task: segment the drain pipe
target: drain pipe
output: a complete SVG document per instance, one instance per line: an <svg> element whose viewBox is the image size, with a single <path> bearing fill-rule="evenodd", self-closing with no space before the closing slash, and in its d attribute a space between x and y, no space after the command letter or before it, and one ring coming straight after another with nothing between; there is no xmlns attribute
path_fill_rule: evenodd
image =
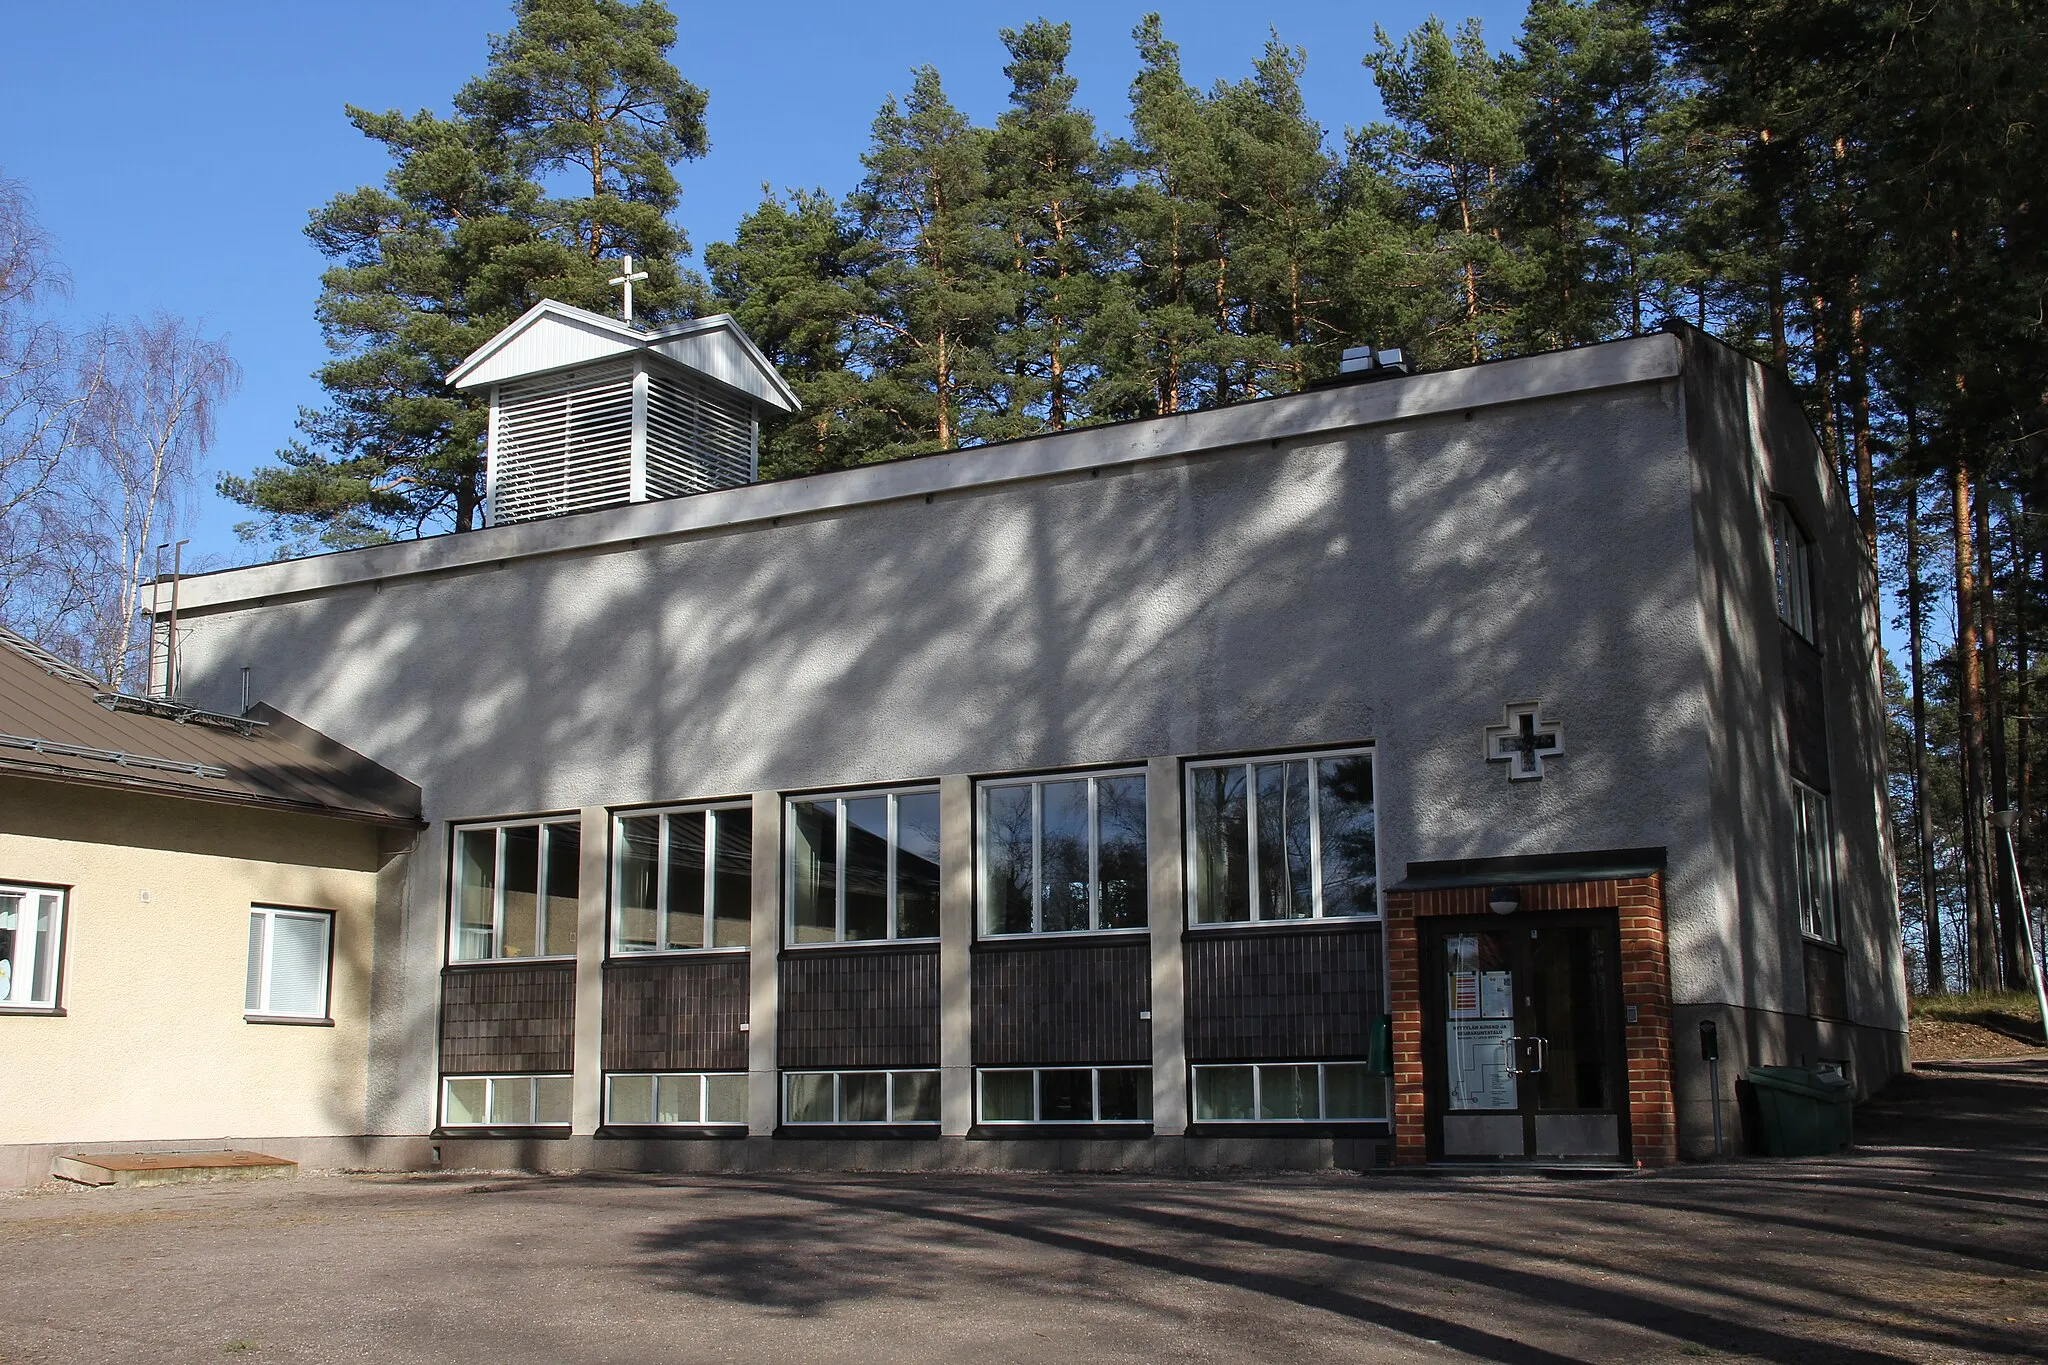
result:
<svg viewBox="0 0 2048 1365"><path fill-rule="evenodd" d="M2048 1039L2048 974L2044 974L2041 945L2027 902L2012 831L2018 815L2012 809L2001 809L1991 813L1991 821L2000 832L2007 854L2026 938L2038 1005L2041 1011L2044 1039Z"/></svg>

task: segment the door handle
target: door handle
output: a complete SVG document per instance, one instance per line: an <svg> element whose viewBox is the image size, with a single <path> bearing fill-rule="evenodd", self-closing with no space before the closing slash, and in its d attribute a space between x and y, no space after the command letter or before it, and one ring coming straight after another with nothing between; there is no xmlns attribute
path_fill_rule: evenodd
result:
<svg viewBox="0 0 2048 1365"><path fill-rule="evenodd" d="M1548 1038L1541 1036L1534 1036L1529 1040L1535 1044L1536 1052L1536 1064L1532 1070L1532 1074L1542 1074L1547 1066Z"/></svg>

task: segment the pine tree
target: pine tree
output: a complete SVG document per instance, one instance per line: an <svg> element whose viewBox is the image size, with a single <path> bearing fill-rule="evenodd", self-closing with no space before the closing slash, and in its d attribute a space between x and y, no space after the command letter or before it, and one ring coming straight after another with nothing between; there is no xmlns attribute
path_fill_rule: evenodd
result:
<svg viewBox="0 0 2048 1365"><path fill-rule="evenodd" d="M471 121L350 109L349 118L364 134L385 146L394 163L384 185L343 193L312 215L307 234L334 266L323 275L318 317L335 357L317 372L329 405L300 413L301 438L279 452L279 464L219 480L220 493L264 515L240 528L247 537L267 532L283 548L342 547L421 533L434 524L469 530L481 511L481 454L485 424L483 404L445 388L442 375L575 269L574 255L546 238L533 218L541 191L514 171L501 143Z"/></svg>
<svg viewBox="0 0 2048 1365"><path fill-rule="evenodd" d="M1093 402L1097 410L1114 416L1164 415L1202 406L1213 389L1198 364L1198 347L1214 331L1207 282L1216 271L1211 249L1219 220L1222 172L1206 101L1182 76L1177 45L1165 38L1159 14L1148 14L1133 31L1141 68L1130 89L1132 136L1113 150L1130 181L1117 200L1116 224L1127 252L1094 326L1099 349L1108 359Z"/></svg>
<svg viewBox="0 0 2048 1365"><path fill-rule="evenodd" d="M681 192L672 167L707 153L706 92L683 78L666 55L676 42L676 19L658 0L517 0L513 31L492 40L489 71L457 93L457 110L501 139L520 173L543 183L562 176L577 192L541 203L538 216L553 238L580 246L589 264L568 302L601 307L609 298L610 260L629 253L651 274L635 298L650 318L659 319L698 297L676 263L691 251L685 235L670 221Z"/></svg>
<svg viewBox="0 0 2048 1365"><path fill-rule="evenodd" d="M1084 415L1095 368L1086 343L1086 323L1100 304L1108 200L1116 177L1097 138L1092 116L1073 105L1077 82L1064 69L1071 45L1071 26L1039 20L1020 30L1003 29L1000 36L1010 54L1011 107L999 116L989 143L990 195L997 225L1008 245L1018 308L1001 341L998 363L1012 374L1010 422L1018 435L1039 425L1057 432Z"/></svg>
<svg viewBox="0 0 2048 1365"><path fill-rule="evenodd" d="M853 369L854 324L864 305L865 287L858 270L867 252L861 238L827 191L815 190L777 199L764 187L764 201L740 223L733 242L713 244L705 253L717 302L735 318L797 392L804 410L764 425L760 463L764 476L812 472L859 463L887 447L888 436L866 401L866 380Z"/></svg>
<svg viewBox="0 0 2048 1365"><path fill-rule="evenodd" d="M312 214L307 234L330 261L317 310L333 359L318 372L328 404L300 414L300 439L278 452L278 464L219 480L219 491L261 515L241 528L250 539L267 535L282 549L335 548L476 525L482 509L484 403L448 390L441 376L542 297L608 310L610 253L629 250L650 269L649 309L656 317L694 304L702 288L675 263L688 244L664 219L677 200L672 161L703 152L703 96L666 63L675 20L656 0L522 0L514 32L493 41L490 70L459 93L455 117L348 110L355 127L385 147L393 163L383 185L343 193ZM535 178L573 167L589 172L588 194L552 201Z"/></svg>
<svg viewBox="0 0 2048 1365"><path fill-rule="evenodd" d="M936 69L918 68L910 95L900 102L892 96L879 112L863 163L869 172L850 203L862 233L874 246L860 273L868 297L860 320L861 366L870 376L867 401L887 416L896 452L952 448L987 435L987 416L1011 409L1007 394L1015 380L995 365L991 347L1000 323L1015 309L1016 287L1001 237L990 225L985 130L976 129L948 100Z"/></svg>
<svg viewBox="0 0 2048 1365"><path fill-rule="evenodd" d="M1409 188L1417 215L1431 226L1453 300L1437 335L1427 339L1427 353L1439 359L1477 361L1502 352L1516 329L1517 263L1512 244L1503 233L1499 202L1506 180L1521 160L1519 111L1503 77L1503 65L1487 48L1478 20L1468 20L1453 35L1434 17L1396 47L1383 30L1376 29L1378 51L1366 57L1391 123L1374 129Z"/></svg>
<svg viewBox="0 0 2048 1365"><path fill-rule="evenodd" d="M1324 147L1323 129L1308 115L1299 86L1306 54L1283 44L1271 36L1249 79L1217 88L1210 101L1212 125L1222 161L1218 331L1212 354L1220 370L1219 399L1298 391L1316 373L1333 371L1344 340L1333 323L1327 285L1336 166ZM1318 362L1309 353L1318 346L1324 352Z"/></svg>

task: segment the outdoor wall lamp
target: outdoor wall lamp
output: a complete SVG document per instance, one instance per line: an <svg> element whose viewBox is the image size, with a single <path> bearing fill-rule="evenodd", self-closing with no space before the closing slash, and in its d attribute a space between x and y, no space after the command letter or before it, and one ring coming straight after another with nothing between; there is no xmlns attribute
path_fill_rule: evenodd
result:
<svg viewBox="0 0 2048 1365"><path fill-rule="evenodd" d="M1512 886L1495 887L1489 892L1487 903L1490 909L1495 913L1504 915L1512 913L1519 908L1521 901L1519 891Z"/></svg>

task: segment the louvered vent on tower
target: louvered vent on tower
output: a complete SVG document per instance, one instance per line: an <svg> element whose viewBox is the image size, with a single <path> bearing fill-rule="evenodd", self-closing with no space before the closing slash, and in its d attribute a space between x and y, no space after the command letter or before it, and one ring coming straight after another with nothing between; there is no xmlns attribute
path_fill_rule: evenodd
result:
<svg viewBox="0 0 2048 1365"><path fill-rule="evenodd" d="M446 382L459 393L487 392L491 409L487 450L487 521L499 525L738 487L756 479L759 422L763 413L795 413L801 406L790 387L729 315L687 319L650 330L544 299L450 371Z"/></svg>
<svg viewBox="0 0 2048 1365"><path fill-rule="evenodd" d="M755 478L753 414L748 403L718 391L713 385L684 374L650 373L647 407L646 495L651 498L671 497L748 484Z"/></svg>
<svg viewBox="0 0 2048 1365"><path fill-rule="evenodd" d="M635 364L627 362L503 385L498 394L491 447L491 519L499 525L626 503L632 494L633 398Z"/></svg>

